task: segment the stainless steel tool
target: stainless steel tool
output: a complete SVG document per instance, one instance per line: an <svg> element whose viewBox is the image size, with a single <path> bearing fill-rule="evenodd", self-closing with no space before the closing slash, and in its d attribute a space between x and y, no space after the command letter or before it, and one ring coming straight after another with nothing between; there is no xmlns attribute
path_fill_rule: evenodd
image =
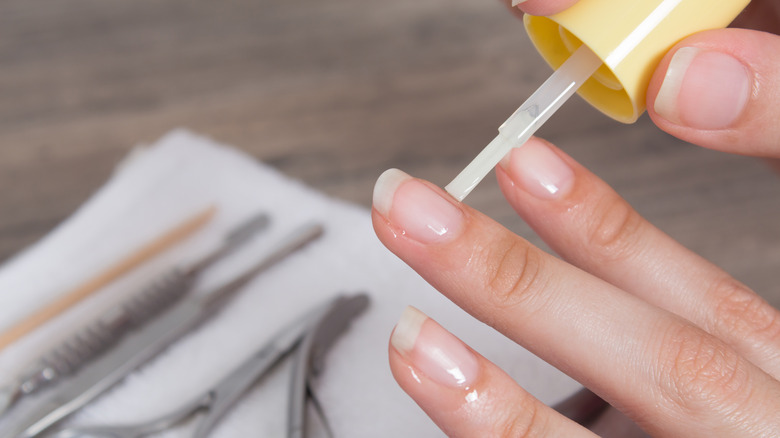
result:
<svg viewBox="0 0 780 438"><path fill-rule="evenodd" d="M227 233L219 247L188 267L177 267L162 275L142 290L125 301L108 310L103 316L80 329L26 367L18 378L0 389L0 416L18 400L75 373L88 362L106 351L115 344L129 331L140 326L172 305L189 292L201 273L217 261L234 251L255 234L267 228L270 220L267 214L258 214L244 221Z"/></svg>
<svg viewBox="0 0 780 438"><path fill-rule="evenodd" d="M368 307L368 297L364 293L349 297L340 296L307 312L273 336L270 341L212 387L168 413L148 421L132 424L67 428L56 434L56 438L140 438L164 431L196 415L201 414L191 438L204 438L246 391L292 351L296 351L294 364L296 371L291 374L290 396L294 401L288 411L288 438L302 437L306 418L303 403L307 397L312 358L316 358L317 367L321 370L325 352L347 328L353 319Z"/></svg>
<svg viewBox="0 0 780 438"><path fill-rule="evenodd" d="M28 438L36 437L83 406L122 379L133 370L153 357L177 339L216 313L239 290L259 274L321 235L323 231L322 225L314 224L301 227L279 242L256 264L237 277L218 288L203 294L189 294L170 310L141 328L127 335L117 347L96 360L72 377L42 396L10 429L14 431L9 437Z"/></svg>

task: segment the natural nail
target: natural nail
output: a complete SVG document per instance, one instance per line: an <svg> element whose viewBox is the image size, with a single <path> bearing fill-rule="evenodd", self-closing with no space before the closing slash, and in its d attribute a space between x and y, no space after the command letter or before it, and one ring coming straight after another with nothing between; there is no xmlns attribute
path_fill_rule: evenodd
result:
<svg viewBox="0 0 780 438"><path fill-rule="evenodd" d="M533 138L524 145L511 151L500 163L502 167L509 175L512 180L526 191L540 199L555 199L567 193L573 185L574 177L574 172L545 142L537 138Z"/></svg>
<svg viewBox="0 0 780 438"><path fill-rule="evenodd" d="M752 87L752 76L749 69L742 63L731 55L715 51L708 51L693 47L685 47L678 50L671 60L661 87L654 103L654 110L662 117L674 123L698 129L706 130L725 129L732 125L740 116L747 105Z"/></svg>
<svg viewBox="0 0 780 438"><path fill-rule="evenodd" d="M466 387L476 379L479 371L479 365L476 357L460 340L415 308L410 306L403 313L391 337L391 345L417 368L429 378L443 385L454 387Z"/></svg>
<svg viewBox="0 0 780 438"><path fill-rule="evenodd" d="M378 179L374 189L373 200L374 208L394 225L402 230L409 237L422 243L433 243L446 241L456 236L462 228L464 220L463 214L459 208L454 204L454 200L445 199L446 195L435 190L421 181L415 179L397 169L391 169L384 172Z"/></svg>

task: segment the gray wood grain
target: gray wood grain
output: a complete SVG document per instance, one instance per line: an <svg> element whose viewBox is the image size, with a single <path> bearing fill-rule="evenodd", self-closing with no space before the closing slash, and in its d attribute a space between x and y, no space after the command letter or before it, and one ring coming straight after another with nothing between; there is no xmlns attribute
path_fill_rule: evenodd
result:
<svg viewBox="0 0 780 438"><path fill-rule="evenodd" d="M151 142L174 127L185 127L236 146L331 195L369 206L374 179L387 167L397 167L444 185L493 137L496 128L550 72L530 46L519 23L499 2L486 0L296 1L271 0L207 2L176 0L68 0L28 2L14 0L0 3L0 258L6 258L37 239L77 208L109 175L113 167L135 143ZM541 132L608 181L652 222L780 305L780 292L775 281L780 260L780 182L763 162L690 147L659 131L645 118L630 127L608 120L579 100L571 101ZM538 240L503 201L494 180L489 179L467 201L538 244Z"/></svg>

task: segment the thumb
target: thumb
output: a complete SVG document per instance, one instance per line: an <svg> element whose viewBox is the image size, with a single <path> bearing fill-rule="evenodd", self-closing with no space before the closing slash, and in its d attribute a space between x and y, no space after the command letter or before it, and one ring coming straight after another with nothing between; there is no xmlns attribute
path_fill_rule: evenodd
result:
<svg viewBox="0 0 780 438"><path fill-rule="evenodd" d="M653 76L648 91L648 112L655 123L663 130L686 141L710 148L740 154L780 158L780 63L780 36L768 33L741 29L723 29L703 32L685 39L666 55Z"/></svg>

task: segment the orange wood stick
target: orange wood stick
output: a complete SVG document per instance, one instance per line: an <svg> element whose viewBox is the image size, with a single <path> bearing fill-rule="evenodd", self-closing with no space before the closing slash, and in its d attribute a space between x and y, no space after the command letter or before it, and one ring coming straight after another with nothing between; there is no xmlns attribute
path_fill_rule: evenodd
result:
<svg viewBox="0 0 780 438"><path fill-rule="evenodd" d="M216 208L212 206L176 226L117 262L84 283L65 293L60 297L30 315L10 328L0 335L0 351L6 347L82 300L99 290L133 269L189 236L206 224L215 214Z"/></svg>

